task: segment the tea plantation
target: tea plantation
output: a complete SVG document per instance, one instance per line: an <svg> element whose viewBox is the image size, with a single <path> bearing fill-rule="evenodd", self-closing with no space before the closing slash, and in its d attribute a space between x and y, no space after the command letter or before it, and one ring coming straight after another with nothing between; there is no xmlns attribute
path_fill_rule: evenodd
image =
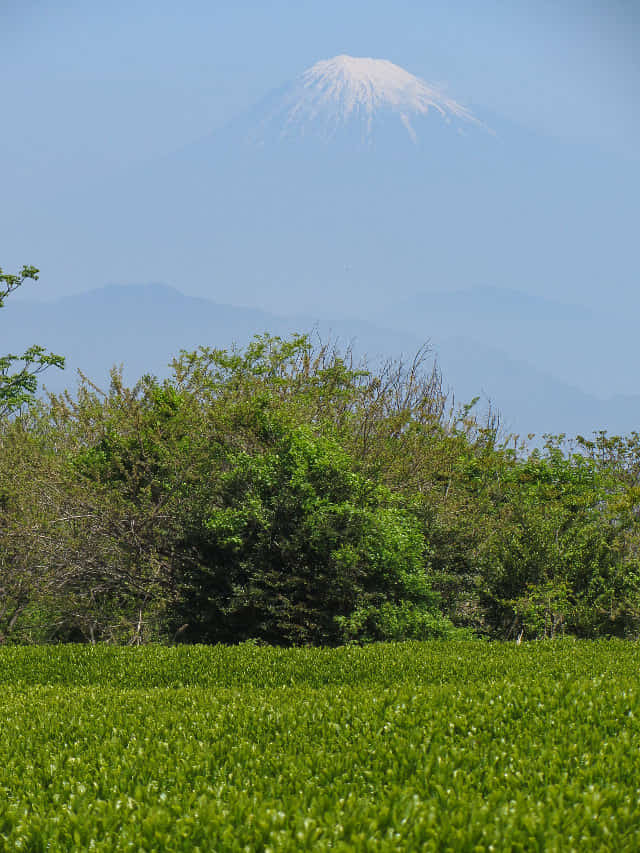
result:
<svg viewBox="0 0 640 853"><path fill-rule="evenodd" d="M235 647L5 647L0 652L0 851L320 851L640 850L640 649L635 643L562 641L512 645L468 641L416 643L328 649L277 649L246 645Z"/></svg>

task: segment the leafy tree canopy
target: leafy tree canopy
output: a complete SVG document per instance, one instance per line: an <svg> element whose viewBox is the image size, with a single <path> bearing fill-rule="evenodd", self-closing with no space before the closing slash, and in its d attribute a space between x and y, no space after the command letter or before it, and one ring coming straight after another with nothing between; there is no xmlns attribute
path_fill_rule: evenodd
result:
<svg viewBox="0 0 640 853"><path fill-rule="evenodd" d="M39 345L32 345L21 354L8 354L0 356L0 415L10 414L32 400L37 387L37 376L51 366L62 369L64 365L64 357L47 352L45 348ZM38 271L34 266L24 266L18 274L5 273L0 267L0 308L4 307L5 299L27 280L38 280Z"/></svg>

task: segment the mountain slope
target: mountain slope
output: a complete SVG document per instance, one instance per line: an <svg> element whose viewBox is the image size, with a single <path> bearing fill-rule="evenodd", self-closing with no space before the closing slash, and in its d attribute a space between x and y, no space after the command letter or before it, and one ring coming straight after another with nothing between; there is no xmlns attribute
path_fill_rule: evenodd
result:
<svg viewBox="0 0 640 853"><path fill-rule="evenodd" d="M582 387L585 392L605 397L637 387L637 375L634 361L629 359L630 346L635 337L635 314L619 315L613 306L604 305L597 313L581 305L562 302L510 289L480 286L463 290L422 292L405 299L391 301L379 315L385 323L419 336L427 329L436 331L440 338L464 338L499 349L513 359L525 361L569 384ZM602 341L608 341L605 349Z"/></svg>
<svg viewBox="0 0 640 853"><path fill-rule="evenodd" d="M100 280L163 280L221 302L232 300L284 313L333 307L360 313L370 304L381 306L389 292L405 297L419 290L470 287L488 281L533 292L577 281L586 299L635 263L629 255L638 198L621 163L490 120L495 136L461 116L448 124L435 107L409 115L418 142L414 145L397 111L375 108L373 145L360 144L370 116L359 108L353 130L327 137L312 122L299 125L302 132L283 136L284 125L275 123L269 144L257 144L264 121L287 108L291 87L287 85L218 133L105 183L69 185L64 194L41 204L36 190L26 213L8 203L0 214L0 231L16 255L35 260L48 274L52 286L83 290L93 269L99 270ZM338 122L345 110L338 91L323 113ZM390 102L383 88L380 102Z"/></svg>
<svg viewBox="0 0 640 853"><path fill-rule="evenodd" d="M593 315L610 302L618 318L634 316L633 305L616 300L617 289L633 291L626 278L636 267L636 223L639 217L640 184L626 163L579 146L544 138L478 112L477 116L438 89L387 61L339 57L316 64L219 132L162 159L93 186L81 176L53 198L43 199L36 190L6 201L0 210L0 232L17 260L37 263L52 292L80 290L104 282L162 280L219 304L243 304L273 315L357 317L421 337L472 337L592 394L613 392L636 393L634 330L585 318L584 312L559 318L551 304L534 309L502 306L506 288L591 305ZM462 296L432 313L414 295L423 292L471 292L488 281L499 290L483 307Z"/></svg>
<svg viewBox="0 0 640 853"><path fill-rule="evenodd" d="M376 132L386 122L402 128L410 140L417 143L418 135L414 124L417 119L436 114L448 124L453 121L461 132L471 125L481 125L468 109L445 95L442 91L387 60L354 57L343 55L318 62L281 90L267 98L254 114L254 127L248 138L262 145L268 140L315 137L325 142L333 142L340 132L351 131L352 139L373 144Z"/></svg>
<svg viewBox="0 0 640 853"><path fill-rule="evenodd" d="M422 337L343 317L329 322L310 315L284 316L192 298L163 285L131 285L124 287L111 286L50 303L9 302L3 312L3 348L17 352L35 341L68 358L65 372L50 371L44 384L52 390L75 387L77 367L104 387L110 366L123 362L127 381L132 382L148 371L162 377L168 374L167 363L182 349L194 349L199 345L230 347L234 342L244 347L253 335L265 332L286 335L296 332L318 333L324 339L337 336L344 346L353 342L356 352L374 359L389 356L412 356L429 336L442 368L446 384L452 389L459 404L479 395L500 411L506 429L522 433L564 432L571 434L605 428L612 432L626 432L640 427L640 395L599 400L522 361L511 359L498 349L466 338L440 337L437 329Z"/></svg>

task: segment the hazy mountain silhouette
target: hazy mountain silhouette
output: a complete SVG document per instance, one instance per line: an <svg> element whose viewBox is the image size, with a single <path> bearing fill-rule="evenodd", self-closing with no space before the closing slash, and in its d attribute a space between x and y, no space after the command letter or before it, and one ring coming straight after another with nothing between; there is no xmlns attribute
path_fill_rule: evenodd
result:
<svg viewBox="0 0 640 853"><path fill-rule="evenodd" d="M422 335L403 332L345 316L331 322L313 315L281 316L258 310L214 303L208 300L186 296L162 284L110 286L49 303L10 300L3 312L3 349L17 352L35 341L68 358L65 372L50 371L44 382L50 390L75 389L77 367L104 388L110 367L123 362L126 379L131 383L148 371L162 377L168 374L168 361L182 349L194 349L200 345L228 347L234 342L244 347L254 334L265 332L286 335L296 332L317 333L324 339L338 337L343 346L353 342L356 353L368 355L373 361L384 356L410 356L429 338L441 366L446 384L451 387L459 404L479 395L500 411L506 429L522 433L562 432L587 434L594 429L606 428L611 432L627 432L640 426L640 396L614 397L604 401L581 391L522 360L511 359L498 348L466 337L443 336L440 329L424 327Z"/></svg>
<svg viewBox="0 0 640 853"><path fill-rule="evenodd" d="M609 397L633 384L634 362L628 360L630 343L635 337L635 316L617 317L603 310L597 314L582 306L554 301L518 291L486 286L448 292L437 291L420 293L410 298L390 302L379 315L386 323L420 336L428 329L441 338L457 337L471 340L481 345L497 348L514 359L528 362L566 382L603 397ZM618 332L603 349L603 340L614 327Z"/></svg>
<svg viewBox="0 0 640 853"><path fill-rule="evenodd" d="M545 287L547 294L571 281L590 304L607 304L609 284L633 268L637 195L630 191L627 165L591 149L547 139L487 115L476 116L444 92L384 60L338 57L315 65L216 133L167 156L100 183L69 187L46 203L29 201L28 212L8 204L0 222L4 239L41 267L47 278L79 290L104 281L166 281L213 301L217 308L201 306L210 326L193 309L191 330L181 321L172 330L159 293L147 319L133 308L105 314L92 325L95 354L101 353L100 368L121 357L137 372L138 356L112 343L143 334L137 323L146 323L150 369L160 369L166 355L187 340L202 343L209 329L226 344L229 329L243 342L250 328L290 328L284 316L321 317L327 326L360 336L377 351L396 351L396 341L418 343L429 336L443 349L449 338L466 338L478 353L493 350L513 364L532 365L549 386L547 409L540 392L534 430L558 417L572 431L571 385L583 389L588 400L637 388L633 325L531 296ZM593 424L619 430L632 403L624 401L594 415ZM67 328L69 345L82 333L62 311L58 322ZM27 241L31 233L42 234L36 258ZM451 369L451 382L462 386L466 376ZM519 401L501 403L518 418ZM85 317L83 304L72 301L67 307ZM240 315L229 303L254 307ZM577 396L575 410L591 405ZM493 367L476 378L487 383ZM492 282L496 289L476 289L484 282ZM182 301L175 311L192 311ZM79 342L80 364L87 352ZM507 291L516 285L522 296Z"/></svg>
<svg viewBox="0 0 640 853"><path fill-rule="evenodd" d="M471 288L485 282L532 292L575 281L590 299L629 268L628 246L633 239L633 194L618 190L631 179L625 164L590 149L541 137L489 115L472 116L462 105L390 62L337 57L331 85L305 86L305 75L318 74L316 65L217 132L172 154L92 185L69 186L46 204L30 205L26 216L13 209L2 223L5 239L24 250L50 276L78 290L87 286L87 274L95 270L100 280L162 280L220 302L240 302L283 313L293 310L346 310L366 316L370 308L420 291ZM35 258L26 236L35 231L44 235ZM344 66L356 62L354 76L340 86ZM614 255L605 246L620 245Z"/></svg>

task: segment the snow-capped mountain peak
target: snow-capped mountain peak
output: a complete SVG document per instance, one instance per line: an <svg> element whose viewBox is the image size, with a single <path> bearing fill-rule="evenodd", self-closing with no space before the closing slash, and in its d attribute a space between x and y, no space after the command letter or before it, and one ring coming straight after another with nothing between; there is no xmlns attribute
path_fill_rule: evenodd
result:
<svg viewBox="0 0 640 853"><path fill-rule="evenodd" d="M318 134L329 138L341 127L360 125L362 137L371 136L374 123L389 118L400 121L414 143L418 137L411 121L434 112L448 122L481 124L469 110L444 94L440 88L430 84L388 60L339 55L331 59L320 61L305 71L272 102L262 124L282 137Z"/></svg>

